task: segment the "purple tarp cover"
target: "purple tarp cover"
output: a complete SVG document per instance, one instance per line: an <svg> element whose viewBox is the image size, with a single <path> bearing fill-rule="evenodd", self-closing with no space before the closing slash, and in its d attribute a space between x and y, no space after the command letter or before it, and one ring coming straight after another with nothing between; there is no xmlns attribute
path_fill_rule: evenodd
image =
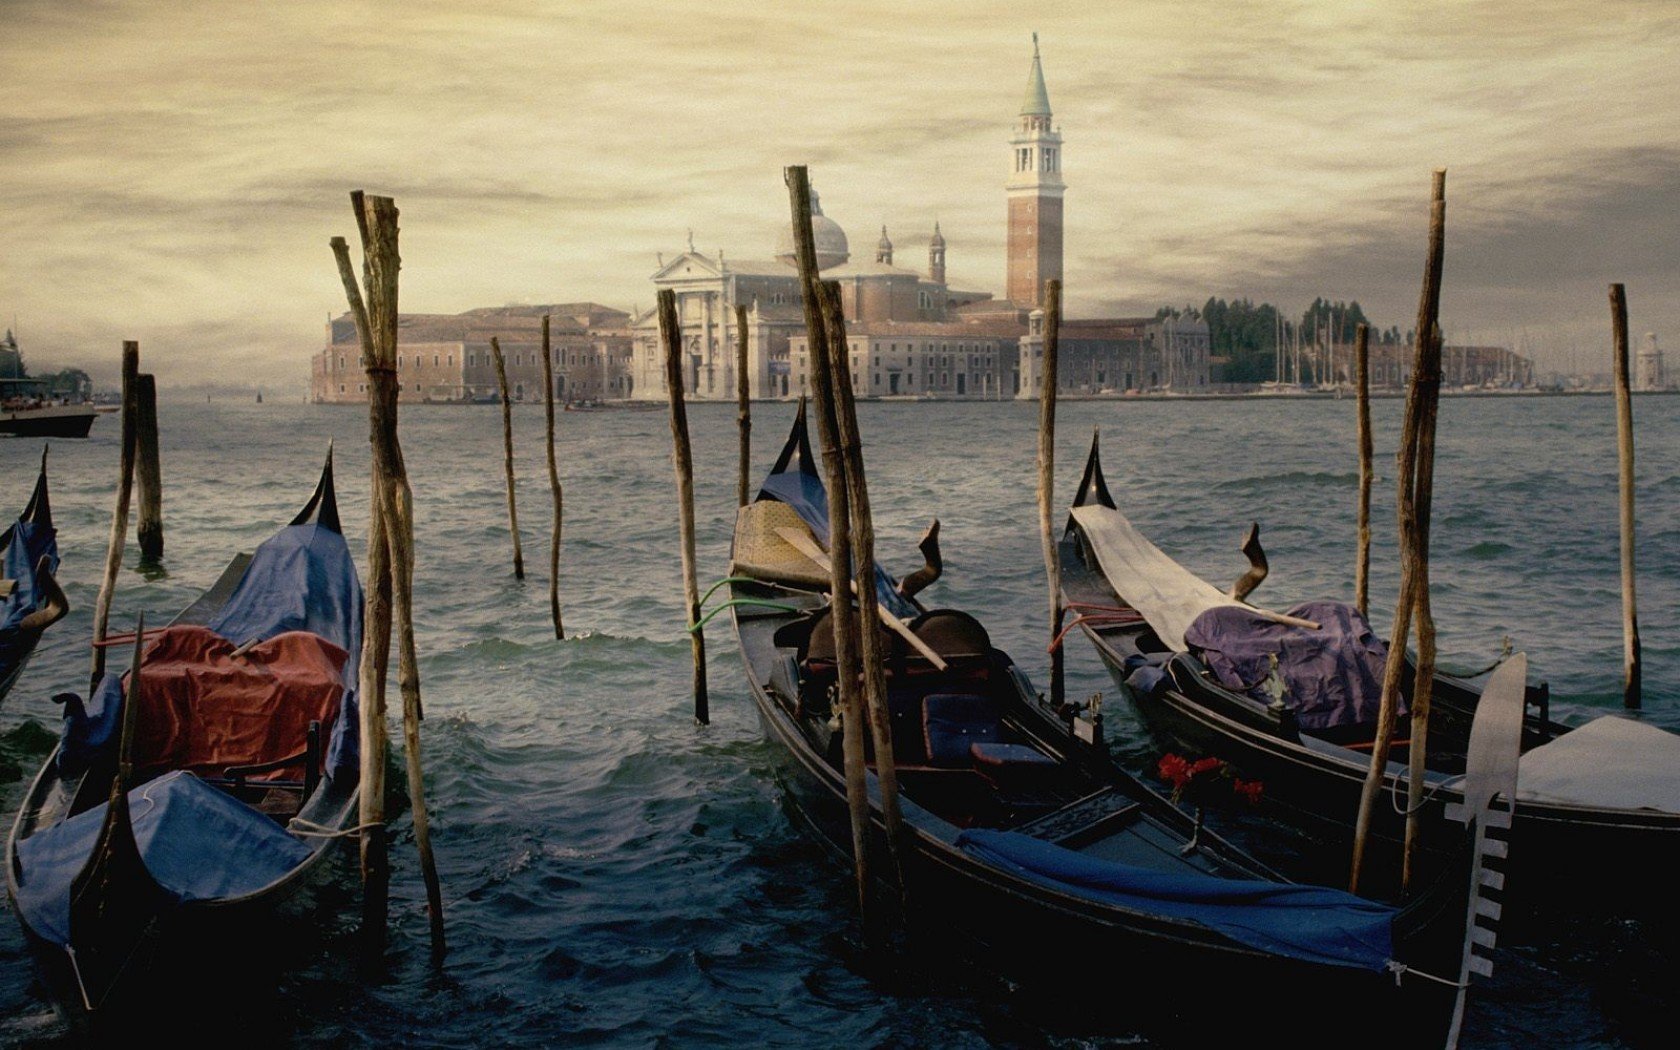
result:
<svg viewBox="0 0 1680 1050"><path fill-rule="evenodd" d="M1301 728L1312 730L1373 721L1378 712L1387 648L1353 605L1320 599L1290 608L1286 614L1321 624L1317 630L1280 623L1259 612L1239 606L1219 606L1201 613L1184 632L1188 649L1207 665L1226 688L1268 701L1272 698L1263 687L1270 671L1270 655L1277 654L1279 676L1284 686L1283 704L1294 713Z"/></svg>

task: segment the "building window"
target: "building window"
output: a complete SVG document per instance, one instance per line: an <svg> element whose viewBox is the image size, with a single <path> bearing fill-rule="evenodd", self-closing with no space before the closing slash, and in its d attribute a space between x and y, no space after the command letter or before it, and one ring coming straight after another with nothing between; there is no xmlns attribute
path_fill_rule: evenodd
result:
<svg viewBox="0 0 1680 1050"><path fill-rule="evenodd" d="M339 391L341 394L345 393L345 385L340 383L339 387Z"/></svg>
<svg viewBox="0 0 1680 1050"><path fill-rule="evenodd" d="M440 355L434 354L434 367L439 366L440 362Z"/></svg>

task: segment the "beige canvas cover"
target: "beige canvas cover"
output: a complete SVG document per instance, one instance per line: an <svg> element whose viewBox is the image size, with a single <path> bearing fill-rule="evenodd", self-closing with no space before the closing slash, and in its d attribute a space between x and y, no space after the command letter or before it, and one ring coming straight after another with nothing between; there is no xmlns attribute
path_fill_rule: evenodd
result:
<svg viewBox="0 0 1680 1050"><path fill-rule="evenodd" d="M1246 607L1178 564L1140 533L1119 510L1095 504L1073 507L1071 514L1081 529L1105 576L1122 599L1140 612L1167 647L1179 651L1186 649L1184 631L1195 618L1211 607L1236 605Z"/></svg>
<svg viewBox="0 0 1680 1050"><path fill-rule="evenodd" d="M810 529L791 506L778 500L763 499L749 504L738 511L730 574L751 577L769 582L825 587L831 582L829 572L782 536L777 530L791 529L810 536Z"/></svg>

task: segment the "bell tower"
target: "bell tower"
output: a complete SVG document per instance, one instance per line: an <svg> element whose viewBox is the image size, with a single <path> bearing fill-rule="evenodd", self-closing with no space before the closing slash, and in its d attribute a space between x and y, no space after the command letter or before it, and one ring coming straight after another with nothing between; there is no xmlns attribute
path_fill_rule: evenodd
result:
<svg viewBox="0 0 1680 1050"><path fill-rule="evenodd" d="M1066 188L1061 175L1061 135L1052 127L1052 113L1042 71L1036 32L1026 94L1011 141L1011 170L1006 185L1008 205L1006 296L1014 303L1028 309L1042 305L1044 282L1063 276L1063 198Z"/></svg>

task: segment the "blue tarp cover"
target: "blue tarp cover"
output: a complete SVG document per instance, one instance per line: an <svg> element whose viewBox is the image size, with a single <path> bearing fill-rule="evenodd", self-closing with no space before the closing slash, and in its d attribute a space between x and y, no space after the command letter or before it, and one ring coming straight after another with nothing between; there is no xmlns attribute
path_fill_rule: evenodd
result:
<svg viewBox="0 0 1680 1050"><path fill-rule="evenodd" d="M358 773L358 726L356 678L359 665L363 607L362 591L347 543L341 533L317 524L287 526L260 546L232 594L208 627L235 644L267 639L286 631L303 630L322 636L349 653L343 673L346 691L327 751L327 774ZM108 673L89 702L67 701L58 767L66 777L79 773L102 749L114 746L122 702L122 677Z"/></svg>
<svg viewBox="0 0 1680 1050"><path fill-rule="evenodd" d="M829 508L825 489L820 478L796 469L770 474L760 491L792 507L826 549L829 544ZM899 594L893 580L877 563L874 571L878 601L896 616L906 620L917 616L918 610Z"/></svg>
<svg viewBox="0 0 1680 1050"><path fill-rule="evenodd" d="M1227 688L1268 702L1271 698L1262 687L1268 676L1270 654L1277 654L1279 675L1285 687L1283 703L1293 711L1301 728L1320 729L1374 721L1377 716L1387 649L1366 620L1352 605L1333 601L1312 601L1288 609L1287 614L1321 624L1318 630L1283 624L1240 606L1219 606L1201 613L1185 631L1186 643Z"/></svg>
<svg viewBox="0 0 1680 1050"><path fill-rule="evenodd" d="M1146 914L1191 920L1244 945L1284 957L1318 964L1383 971L1392 957L1392 921L1396 909L1338 890L1257 880L1226 879L1196 872L1163 872L1091 857L1020 833L979 829L961 832L956 843L966 851L1005 870L1069 894Z"/></svg>
<svg viewBox="0 0 1680 1050"><path fill-rule="evenodd" d="M19 520L10 528L10 538L0 556L0 578L12 578L18 583L12 595L0 601L0 683L7 679L24 655L20 648L18 623L38 608L40 599L35 587L35 567L41 557L48 556L51 570L56 572L59 561L55 530L52 526Z"/></svg>
<svg viewBox="0 0 1680 1050"><path fill-rule="evenodd" d="M292 837L271 819L186 772L174 772L131 790L128 796L135 838L145 865L155 881L178 902L224 899L256 892L291 871L313 855L310 847ZM65 946L70 943L70 898L73 881L87 863L104 822L108 804L102 804L21 840L16 847L21 869L16 905L30 927L46 939Z"/></svg>

